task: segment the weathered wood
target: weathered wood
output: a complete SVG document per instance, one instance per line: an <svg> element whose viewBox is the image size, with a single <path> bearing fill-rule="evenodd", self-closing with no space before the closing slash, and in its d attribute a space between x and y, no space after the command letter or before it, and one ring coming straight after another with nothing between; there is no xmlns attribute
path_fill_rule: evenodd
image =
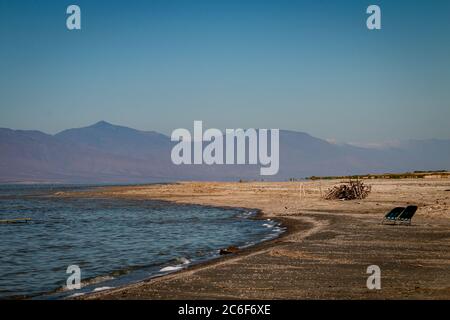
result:
<svg viewBox="0 0 450 320"><path fill-rule="evenodd" d="M15 219L12 219L0 220L0 224L11 224L26 223L32 220L31 218L19 218Z"/></svg>
<svg viewBox="0 0 450 320"><path fill-rule="evenodd" d="M354 181L350 180L348 183L335 186L328 190L325 195L324 198L328 200L333 200L337 199L344 200L348 200L363 199L367 197L371 191L371 186L366 185L358 180Z"/></svg>

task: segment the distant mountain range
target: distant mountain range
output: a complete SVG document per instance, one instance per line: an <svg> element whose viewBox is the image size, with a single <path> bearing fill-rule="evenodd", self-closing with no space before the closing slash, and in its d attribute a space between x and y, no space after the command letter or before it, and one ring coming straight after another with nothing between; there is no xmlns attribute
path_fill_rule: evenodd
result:
<svg viewBox="0 0 450 320"><path fill-rule="evenodd" d="M132 183L161 182L181 180L231 180L248 179L283 180L310 176L341 175L450 169L450 140L411 140L396 144L395 147L372 148L333 144L301 132L280 130L280 169L278 175L271 177L259 175L259 166L251 165L233 165L211 166L203 165L177 166L172 163L170 158L171 150L174 144L168 136L152 131L141 131L101 121L91 126L66 130L54 135L49 135L39 131L31 131L0 129L0 183Z"/></svg>

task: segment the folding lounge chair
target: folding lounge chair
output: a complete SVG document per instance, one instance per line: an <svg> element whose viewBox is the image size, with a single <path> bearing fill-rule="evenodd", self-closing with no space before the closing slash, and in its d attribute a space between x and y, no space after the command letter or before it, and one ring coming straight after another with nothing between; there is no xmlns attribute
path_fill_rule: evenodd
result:
<svg viewBox="0 0 450 320"><path fill-rule="evenodd" d="M396 221L397 223L402 224L411 225L411 220L418 208L417 206L408 206L398 217Z"/></svg>
<svg viewBox="0 0 450 320"><path fill-rule="evenodd" d="M405 209L405 207L396 207L386 214L382 221L382 224L389 222L396 224L395 223L396 220Z"/></svg>

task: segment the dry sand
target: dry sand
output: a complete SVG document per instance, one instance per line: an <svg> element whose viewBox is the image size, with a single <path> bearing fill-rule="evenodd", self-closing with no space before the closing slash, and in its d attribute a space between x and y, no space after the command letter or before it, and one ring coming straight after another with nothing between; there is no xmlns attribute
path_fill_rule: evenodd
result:
<svg viewBox="0 0 450 320"><path fill-rule="evenodd" d="M257 208L261 210L264 218L276 218L288 227L288 232L279 238L219 259L172 274L120 288L84 296L83 299L450 299L450 179L410 179L406 180L367 180L372 187L372 192L367 199L354 201L329 201L321 199L321 193L339 181L279 182L246 182L242 183L186 182L178 184L103 188L93 192L75 193L67 196L131 198L138 199L158 199L184 203L234 207ZM404 206L415 203L419 208L411 226L397 226L381 225L382 216L394 206ZM381 290L369 290L366 285L367 269L371 265L378 265L381 269Z"/></svg>

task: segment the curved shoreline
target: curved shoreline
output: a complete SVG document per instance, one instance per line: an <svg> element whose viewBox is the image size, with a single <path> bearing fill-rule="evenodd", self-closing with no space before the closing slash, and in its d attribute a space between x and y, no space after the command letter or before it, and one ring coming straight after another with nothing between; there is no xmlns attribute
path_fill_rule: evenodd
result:
<svg viewBox="0 0 450 320"><path fill-rule="evenodd" d="M246 248L235 254L222 257L162 276L122 287L90 294L76 299L281 299L450 299L450 203L441 201L448 198L449 181L407 180L379 180L372 182L374 191L367 199L359 201L323 201L319 191L337 181L305 182L306 195L299 196L299 183L287 182L260 182L238 183L214 182L187 182L162 186L110 187L97 192L95 196L142 200L147 199L165 200L180 203L238 208L260 208L260 218L276 220L288 229L280 237ZM419 210L410 227L380 225L381 218L390 208L409 203L419 204ZM379 265L383 274L382 290L368 290L366 286L367 275L366 270L369 265ZM92 193L79 193L80 197L91 197Z"/></svg>
<svg viewBox="0 0 450 320"><path fill-rule="evenodd" d="M288 218L283 218L275 219L269 218L279 224L286 229L273 239L260 241L250 246L244 248L240 248L238 252L231 254L213 257L213 258L188 265L184 268L176 271L161 275L156 275L140 281L115 288L104 290L97 292L91 292L72 298L68 297L69 299L82 300L86 300L108 298L109 295L114 295L119 294L125 290L137 289L141 286L176 278L181 277L185 274L192 274L200 270L205 270L212 267L235 261L254 254L262 253L268 249L276 246L283 238L288 237L294 233L292 226ZM240 207L236 208L225 206L221 206L217 208L246 210L258 212L258 217L253 217L260 220L266 220L267 218L260 209L248 209Z"/></svg>
<svg viewBox="0 0 450 320"><path fill-rule="evenodd" d="M136 279L128 281L122 281L122 284L116 286L110 283L111 280L121 280L120 276L115 278L114 274L124 270L115 270L110 273L101 275L91 278L83 279L82 286L90 291L82 292L78 290L66 290L62 287L49 292L37 294L33 296L25 297L23 299L88 299L90 296L109 292L133 286L143 282L147 282L159 278L163 278L171 275L198 267L234 256L234 254L226 255L219 255L219 248L217 248L217 254L211 254L199 259L195 259L184 265L180 264L176 266L172 264L168 265L164 264L159 266L159 268L168 267L175 267L182 266L179 270L167 271L157 271L145 278ZM190 206L221 210L232 211L233 217L248 220L257 220L262 221L267 220L259 209L227 206L201 205L196 204L180 203L166 200L154 199L145 199L151 201L164 202L181 207L183 206L190 207ZM275 223L266 234L263 234L260 238L256 239L248 245L243 246L236 243L231 243L226 246L238 246L240 253L246 251L256 246L276 240L284 234L286 230L275 231L274 228L285 228L282 224L274 219L268 219ZM79 193L77 191L73 192L71 191L63 194L58 192L57 197L61 196L70 198ZM91 188L89 192L95 192L102 189L102 187ZM94 281L95 279L112 277L111 279L100 281ZM98 290L98 288L109 288L110 289ZM266 237L272 237L267 240ZM143 268L135 268L138 270Z"/></svg>
<svg viewBox="0 0 450 320"><path fill-rule="evenodd" d="M248 236L241 232L219 245L211 246L212 249L202 257L194 257L195 252L191 250L191 254L186 253L186 257L193 257L193 261L189 265L185 265L181 271L210 261L214 261L226 257L218 255L219 249L234 245L239 246L242 251L252 247L261 243L267 242L279 237L283 231L278 223L272 219L267 225L263 225L265 219L262 213L259 209L229 206L221 206L190 204L183 204L168 200L150 199L145 199L150 201L160 202L163 207L165 202L172 206L181 207L180 214L186 211L194 210L215 209L214 212L224 210L223 216L228 220L237 222L236 228L239 232L240 220L244 221L243 224L248 226L249 234ZM122 277L127 271L135 269L125 267L91 277L82 279L82 286L84 290L68 290L62 287L48 290L33 294L4 298L11 299L58 299L71 298L71 296L79 294L86 295L93 293L98 287L106 287L119 288L157 277L163 277L174 272L161 272L160 269L166 266L174 266L176 263L176 259L165 261L151 269L146 266L142 268L137 268L145 271L149 271L149 276L144 278L142 272L136 276ZM41 195L60 199L69 198L79 198L81 192L87 191L69 190L62 192L58 191L48 193L46 192ZM96 187L91 189L87 192L94 193L105 187ZM252 222L255 224L255 233L252 233ZM209 239L207 232L204 239ZM262 220L258 224L254 220ZM226 224L223 228L226 230Z"/></svg>
<svg viewBox="0 0 450 320"><path fill-rule="evenodd" d="M261 251L276 244L277 241L290 234L291 230L287 225L286 219L274 219L270 218L270 220L279 224L279 226L285 229L272 239L266 240L263 239L253 244L243 248L239 248L239 252L225 255L219 255L187 265L181 269L163 274L159 275L157 274L150 277L133 283L127 284L121 286L95 292L82 293L81 295L74 297L65 297L65 299L85 300L92 299L96 299L108 294L120 292L127 289L138 287L143 284L147 284L153 281L164 281L165 278L171 278L185 272L194 272L198 269L203 269L217 264L226 262L228 260L233 260L240 256L244 256ZM255 215L246 219L264 220L268 220L261 209L237 207L225 206L218 206L206 205L206 207L229 210L234 210L246 212L254 212ZM235 244L230 244L231 246Z"/></svg>

